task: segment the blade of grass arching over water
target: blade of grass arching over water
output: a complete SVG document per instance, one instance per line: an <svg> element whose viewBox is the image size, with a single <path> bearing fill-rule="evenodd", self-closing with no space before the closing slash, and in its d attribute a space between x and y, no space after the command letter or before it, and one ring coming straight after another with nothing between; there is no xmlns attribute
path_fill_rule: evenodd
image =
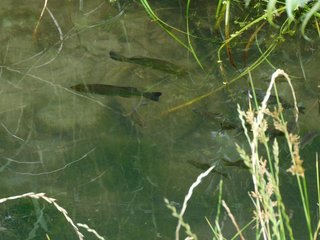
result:
<svg viewBox="0 0 320 240"><path fill-rule="evenodd" d="M190 48L177 36L169 29L172 29L178 32L186 34L186 33L181 30L174 27L168 24L159 18L152 9L149 4L147 0L141 0L141 2L143 6L151 18L152 19L157 22L162 29L169 34L172 38L189 51L192 52Z"/></svg>
<svg viewBox="0 0 320 240"><path fill-rule="evenodd" d="M165 115L175 112L184 108L192 105L212 95L213 94L218 92L226 87L226 84L223 84L218 87L202 95L192 99L179 105L162 112L160 115L164 116ZM227 84L232 84L241 78L260 65L265 59L265 58L269 56L271 52L275 49L278 44L278 41L274 41L262 55L250 66L244 71L238 75L234 78L230 80Z"/></svg>
<svg viewBox="0 0 320 240"><path fill-rule="evenodd" d="M308 23L310 19L313 15L317 13L317 12L320 8L320 1L317 1L310 10L309 9L307 13L304 17L304 20L303 20L301 28L301 32L305 39L310 41L310 40L305 34L305 30L306 26Z"/></svg>
<svg viewBox="0 0 320 240"><path fill-rule="evenodd" d="M185 32L172 26L160 19L150 6L147 0L141 0L141 2L143 6L151 18L152 19L157 22L162 29L170 35L173 39L190 52L191 52L196 61L201 68L203 70L204 70L203 66L198 58L196 53L193 48L192 44L191 39L192 34L190 34L189 21L189 12L190 0L188 0L186 14L187 32ZM183 42L177 35L173 33L170 29L186 35L187 37L188 45Z"/></svg>
<svg viewBox="0 0 320 240"><path fill-rule="evenodd" d="M204 69L199 59L198 58L196 53L193 48L190 36L190 32L189 19L190 0L187 1L186 14L186 23L187 33L187 37L189 48L189 50L192 54L198 64L201 68L203 71Z"/></svg>

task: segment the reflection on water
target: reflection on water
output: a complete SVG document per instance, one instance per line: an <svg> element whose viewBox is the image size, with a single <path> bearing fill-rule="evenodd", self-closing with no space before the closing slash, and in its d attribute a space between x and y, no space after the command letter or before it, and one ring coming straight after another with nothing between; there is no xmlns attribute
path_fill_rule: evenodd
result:
<svg viewBox="0 0 320 240"><path fill-rule="evenodd" d="M0 75L1 187L2 197L16 195L28 192L44 192L58 200L76 222L86 223L108 239L172 239L176 222L164 205L163 198L168 197L179 207L189 186L202 170L187 163L194 160L209 165L219 163L222 159L236 162L239 158L234 146L235 141L244 145L244 139L237 127L227 128L237 122L235 103L232 96L233 88L219 92L192 106L168 115L159 114L170 108L219 86L223 80L202 72L186 51L160 29L147 15L138 4L129 4L122 10L106 1L87 1L83 3L52 1L40 22L38 30L34 32L42 7L39 1L29 1L27 5L13 5L11 1L2 1L0 13L1 41L0 47L1 69ZM46 233L53 239L76 239L74 233L55 209L40 201L18 200L1 205L1 239L43 239ZM214 219L217 187L221 175L213 173L197 190L187 212L186 218L201 239L210 239L211 233L203 216ZM221 171L226 174L224 196L241 226L247 223L252 211L244 211L251 203L242 201L251 187L247 170L221 166ZM162 95L159 102L149 101L138 96L131 98L113 97L74 92L70 87L79 84L99 84L131 86L148 91L161 91ZM304 93L314 89L315 65L309 59L304 66L310 72L305 84L304 80L297 79L298 98L304 103L306 110L300 125L301 132L319 132L318 115L314 102L316 92L305 97ZM188 71L188 75L180 76L129 63L114 61L108 57L111 50L123 53L127 56L143 56L165 60L184 66ZM207 66L216 64L212 58L214 49L208 49L217 40L204 44L200 40L194 45ZM178 5L164 11L160 7L158 13L172 21L171 16L175 16L175 24L180 25L184 17L177 18ZM204 23L213 19L201 19L201 28L195 29L195 33L212 37L212 30ZM306 142L304 155L314 151L320 140L314 133L312 141ZM253 73L255 79L265 79L272 71L268 68L268 75L263 68ZM296 76L302 76L295 66L286 64L284 68ZM203 113L214 113L221 118L211 120L205 117ZM223 228L231 234L235 229L226 221ZM281 94L285 96L288 90L285 86L280 86ZM218 71L218 66L206 70L211 73ZM239 82L237 86L246 89L248 85ZM261 80L257 85L263 88L267 84ZM305 155L304 159L314 159L313 155ZM314 163L306 163L307 171Z"/></svg>

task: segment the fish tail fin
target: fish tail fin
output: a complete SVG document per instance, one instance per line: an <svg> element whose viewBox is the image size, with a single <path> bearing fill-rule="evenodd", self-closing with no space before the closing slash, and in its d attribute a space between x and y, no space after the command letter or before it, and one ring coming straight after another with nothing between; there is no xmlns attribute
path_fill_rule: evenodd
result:
<svg viewBox="0 0 320 240"><path fill-rule="evenodd" d="M110 51L109 54L110 58L117 61L122 61L122 62L127 60L128 59L124 56L114 51Z"/></svg>
<svg viewBox="0 0 320 240"><path fill-rule="evenodd" d="M160 97L162 93L160 92L145 92L142 94L143 96L144 97L154 101L159 101L159 97Z"/></svg>

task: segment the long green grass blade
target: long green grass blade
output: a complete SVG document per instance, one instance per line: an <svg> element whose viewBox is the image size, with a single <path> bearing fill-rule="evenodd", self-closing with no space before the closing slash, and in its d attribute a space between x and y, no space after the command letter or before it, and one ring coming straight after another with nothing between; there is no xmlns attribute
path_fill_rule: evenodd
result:
<svg viewBox="0 0 320 240"><path fill-rule="evenodd" d="M201 68L203 71L204 69L196 53L193 48L190 36L190 32L189 19L190 0L187 1L186 14L186 22L187 34L187 38L188 42L189 50L192 54L194 58L198 64Z"/></svg>

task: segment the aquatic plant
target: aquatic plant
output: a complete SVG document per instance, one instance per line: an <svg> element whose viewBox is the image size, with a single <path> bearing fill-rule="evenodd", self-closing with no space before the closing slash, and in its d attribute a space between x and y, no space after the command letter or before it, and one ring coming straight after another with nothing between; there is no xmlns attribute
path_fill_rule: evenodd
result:
<svg viewBox="0 0 320 240"><path fill-rule="evenodd" d="M289 20L285 23L289 26L290 25L292 21L297 20L301 21L301 32L304 37L309 40L311 40L305 35L305 31L306 27L310 20L312 16L315 16L315 23L317 27L318 32L319 32L319 28L318 24L317 19L319 16L318 10L320 9L320 3L319 1L315 2L307 0L288 0L277 2L279 1L270 0L272 1L268 1L267 10L267 17L268 21L272 24L274 24L273 21L274 15L278 14L277 12L276 5L279 4L284 5L286 8L287 15ZM296 12L302 11L301 17L300 18L298 13L296 16ZM246 5L248 5L250 1L246 0Z"/></svg>
<svg viewBox="0 0 320 240"><path fill-rule="evenodd" d="M178 43L188 50L192 55L198 64L206 73L216 67L220 70L222 82L220 87L216 87L201 95L171 108L162 114L167 114L179 110L202 100L221 90L245 76L266 61L272 68L276 69L268 59L268 58L277 48L282 43L291 38L300 34L306 39L310 40L306 31L308 26L311 32L317 32L320 36L319 17L320 3L305 0L267 1L252 1L248 0L242 1L226 1L218 0L215 6L215 13L211 12L214 22L211 27L214 34L211 36L199 36L192 31L197 24L192 24L192 17L194 9L191 6L193 2L188 0L185 7L185 21L184 30L169 24L157 14L157 10L150 5L148 0L140 0L141 3L152 20L162 28ZM217 50L217 61L210 64L210 69L206 69L200 59L198 52L194 46L196 41L200 39L209 43L212 47L218 43L214 38L220 38L220 46ZM254 44L260 54L252 58L250 64L248 61L248 51ZM230 79L227 76L226 66L232 65L237 71L237 74ZM234 59L235 52L239 50L244 53L241 61ZM259 38L259 34L263 33L268 28L268 37ZM309 24L311 20L315 21L313 25ZM229 62L226 62L225 55ZM274 28L269 28L270 24Z"/></svg>
<svg viewBox="0 0 320 240"><path fill-rule="evenodd" d="M237 224L235 216L231 212L226 202L222 197L222 192L223 180L221 180L220 185L219 199L217 205L217 217L213 223L207 220L213 233L215 239L225 239L219 223L219 218L222 206L224 208L229 217L236 229L236 233L232 239L238 238L245 239L244 233L249 227L254 225L255 229L255 239L295 239L292 228L297 227L292 225L283 200L283 195L280 188L281 181L279 177L280 169L280 147L276 138L271 142L266 133L268 126L266 118L270 116L276 129L284 133L286 140L286 144L281 145L281 148L287 147L290 153L291 165L286 171L291 173L296 179L300 196L301 203L307 228L307 235L305 239L318 239L320 230L320 220L318 219L315 225L316 229L313 228L308 192L312 186L308 186L307 183L303 161L300 157L299 148L299 135L289 132L287 125L282 112L283 109L279 101L278 106L273 112L268 107L268 101L273 88L277 94L276 87L276 78L279 76L284 76L291 88L295 107L295 120L298 121L298 109L295 94L293 90L289 76L282 70L278 69L272 76L270 84L263 100L259 105L254 93L254 102L247 111L242 110L238 105L238 111L249 147L250 151L247 151L243 148L237 145L237 149L241 157L251 173L253 188L249 193L249 199L254 205L253 219L242 228ZM190 198L195 187L199 185L201 181L215 166L212 167L200 175L195 183L191 186L180 213L166 200L166 204L172 211L174 216L178 218L178 222L177 232L181 226L185 227L189 239L197 239L196 234L191 231L191 227L187 224L183 218L186 208L187 203ZM320 180L318 161L318 155L316 155L316 169L318 204L318 211L320 211ZM179 240L179 235L176 231L176 240ZM253 80L251 83L254 90Z"/></svg>

